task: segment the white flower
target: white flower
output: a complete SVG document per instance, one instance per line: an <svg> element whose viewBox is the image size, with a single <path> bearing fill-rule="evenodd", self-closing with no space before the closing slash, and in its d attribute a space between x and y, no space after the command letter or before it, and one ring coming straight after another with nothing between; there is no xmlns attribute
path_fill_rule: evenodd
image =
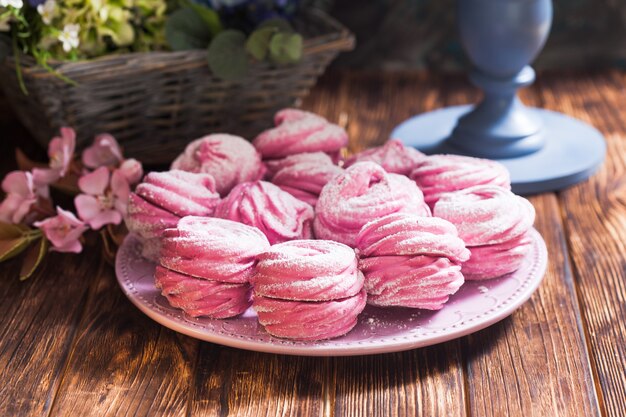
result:
<svg viewBox="0 0 626 417"><path fill-rule="evenodd" d="M80 28L79 24L66 24L58 38L60 42L62 42L64 51L68 52L78 47L80 42L78 36Z"/></svg>
<svg viewBox="0 0 626 417"><path fill-rule="evenodd" d="M21 9L23 6L23 1L21 0L0 0L0 6L5 7L12 7L16 9Z"/></svg>
<svg viewBox="0 0 626 417"><path fill-rule="evenodd" d="M37 8L38 13L41 15L43 23L47 25L50 25L56 13L56 0L46 0L45 3L38 5Z"/></svg>

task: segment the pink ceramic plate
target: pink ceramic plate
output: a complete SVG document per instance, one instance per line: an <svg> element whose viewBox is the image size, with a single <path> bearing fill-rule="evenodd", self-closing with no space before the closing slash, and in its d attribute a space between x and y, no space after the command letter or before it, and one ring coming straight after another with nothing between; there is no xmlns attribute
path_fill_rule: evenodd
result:
<svg viewBox="0 0 626 417"><path fill-rule="evenodd" d="M227 320L197 319L186 316L182 311L171 307L154 286L153 282L154 264L140 257L140 242L132 236L128 236L119 250L116 261L117 278L125 294L144 313L159 323L176 331L203 340L229 346L256 351L298 355L321 356L339 356L373 354L406 350L436 344L466 335L487 327L508 316L529 298L541 282L547 263L547 249L539 232L533 231L533 250L517 272L501 278L480 282L468 282L453 296L443 309L437 312L399 308L384 309L367 306L362 314L356 327L347 335L333 340L317 342L297 342L275 338L266 333L258 323L254 312L251 308L242 316Z"/></svg>

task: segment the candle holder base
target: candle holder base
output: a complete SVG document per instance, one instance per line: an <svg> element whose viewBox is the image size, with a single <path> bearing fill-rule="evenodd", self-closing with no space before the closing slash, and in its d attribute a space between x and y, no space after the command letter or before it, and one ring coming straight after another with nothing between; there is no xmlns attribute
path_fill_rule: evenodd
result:
<svg viewBox="0 0 626 417"><path fill-rule="evenodd" d="M581 121L557 112L530 107L529 111L543 123L542 133L546 144L536 152L517 157L495 160L505 165L510 170L513 191L518 194L530 194L563 189L589 178L598 168L605 158L606 145L602 134L591 126ZM407 120L395 128L391 135L392 138L401 140L405 145L414 147L427 154L442 153L476 156L465 150L455 146L447 140L451 135L460 117L472 109L472 105L450 107L422 114Z"/></svg>

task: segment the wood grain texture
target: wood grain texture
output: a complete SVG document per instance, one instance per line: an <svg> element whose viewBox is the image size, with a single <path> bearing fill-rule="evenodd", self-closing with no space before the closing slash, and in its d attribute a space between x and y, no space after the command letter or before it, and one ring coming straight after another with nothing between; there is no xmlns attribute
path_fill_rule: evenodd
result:
<svg viewBox="0 0 626 417"><path fill-rule="evenodd" d="M573 259L575 278L590 346L602 396L604 413L609 416L626 416L626 199L626 88L626 73L615 72L602 77L566 78L555 78L541 90L546 107L562 111L593 124L605 134L608 146L607 159L596 175L588 181L560 193L561 209L566 229L570 253Z"/></svg>
<svg viewBox="0 0 626 417"><path fill-rule="evenodd" d="M61 385L51 411L52 416L186 416L190 383L197 352L197 341L164 328L145 316L126 299L116 282L112 268L105 265L94 278L98 280L89 297L85 314L77 327L78 335Z"/></svg>
<svg viewBox="0 0 626 417"><path fill-rule="evenodd" d="M368 416L389 415L406 416L417 415L440 416L465 416L464 380L460 346L457 340L437 347L387 355L369 356L358 358L337 358L333 360L329 388L333 394L329 396L330 408L335 416ZM375 73L357 73L343 72L333 76L331 84L321 83L306 102L306 107L332 119L334 115L347 115L346 126L351 141L349 149L353 152L384 143L388 138L393 127L411 115L430 110L442 104L443 85L437 77L427 78L410 74L392 74L382 77Z"/></svg>
<svg viewBox="0 0 626 417"><path fill-rule="evenodd" d="M18 280L20 265L14 260L0 266L0 337L0 373L2 380L0 387L0 416L47 416L52 403L76 332L76 327L85 304L85 299L90 283L88 278L97 275L99 261L86 256L77 258L70 255L53 254L29 280L22 282Z"/></svg>
<svg viewBox="0 0 626 417"><path fill-rule="evenodd" d="M535 225L546 241L549 255L549 267L542 284L530 300L511 316L496 325L463 339L463 344L466 362L471 414L479 416L594 416L600 413L582 327L558 203L552 192L530 198L536 209L537 215ZM479 99L477 90L463 87L464 81L450 80L445 105L472 103ZM540 105L540 99L535 89L521 91L522 99L529 105Z"/></svg>
<svg viewBox="0 0 626 417"><path fill-rule="evenodd" d="M246 351L203 343L200 350L190 410L190 416L313 416L326 416L328 396L326 379L330 371L329 363L330 359L266 354Z"/></svg>

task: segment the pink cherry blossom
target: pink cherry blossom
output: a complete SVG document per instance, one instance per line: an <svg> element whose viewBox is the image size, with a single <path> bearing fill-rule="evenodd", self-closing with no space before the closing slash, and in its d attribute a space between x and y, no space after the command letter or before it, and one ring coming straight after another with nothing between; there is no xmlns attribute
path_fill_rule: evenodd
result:
<svg viewBox="0 0 626 417"><path fill-rule="evenodd" d="M87 223L94 229L98 229L107 224L119 224L126 212L127 203L130 193L130 187L125 177L119 170L115 170L112 174L107 167L100 167L94 171L83 176L78 180L78 185L83 194L76 196L74 202L80 218Z"/></svg>
<svg viewBox="0 0 626 417"><path fill-rule="evenodd" d="M127 181L130 185L134 185L140 181L143 175L143 171L142 164L138 160L130 158L125 160L120 164L119 171L123 174Z"/></svg>
<svg viewBox="0 0 626 417"><path fill-rule="evenodd" d="M78 219L73 213L57 207L57 215L35 223L34 226L42 230L47 239L51 242L53 251L78 253L82 251L82 245L79 239L88 228L86 224Z"/></svg>
<svg viewBox="0 0 626 417"><path fill-rule="evenodd" d="M84 150L82 154L82 162L86 167L94 169L103 166L114 166L123 160L123 157L121 149L118 143L112 135L104 133L96 136L92 145Z"/></svg>
<svg viewBox="0 0 626 417"><path fill-rule="evenodd" d="M48 147L49 163L49 169L34 168L33 172L34 180L37 184L50 184L65 176L70 168L76 144L76 136L75 132L72 128L64 127L60 129L61 137L54 137L50 142Z"/></svg>
<svg viewBox="0 0 626 417"><path fill-rule="evenodd" d="M32 172L18 171L11 171L4 179L1 185L2 189L7 195L0 205L0 221L12 223L21 223L36 205L40 199L45 199L49 198L49 190L47 185L40 185L35 183Z"/></svg>

